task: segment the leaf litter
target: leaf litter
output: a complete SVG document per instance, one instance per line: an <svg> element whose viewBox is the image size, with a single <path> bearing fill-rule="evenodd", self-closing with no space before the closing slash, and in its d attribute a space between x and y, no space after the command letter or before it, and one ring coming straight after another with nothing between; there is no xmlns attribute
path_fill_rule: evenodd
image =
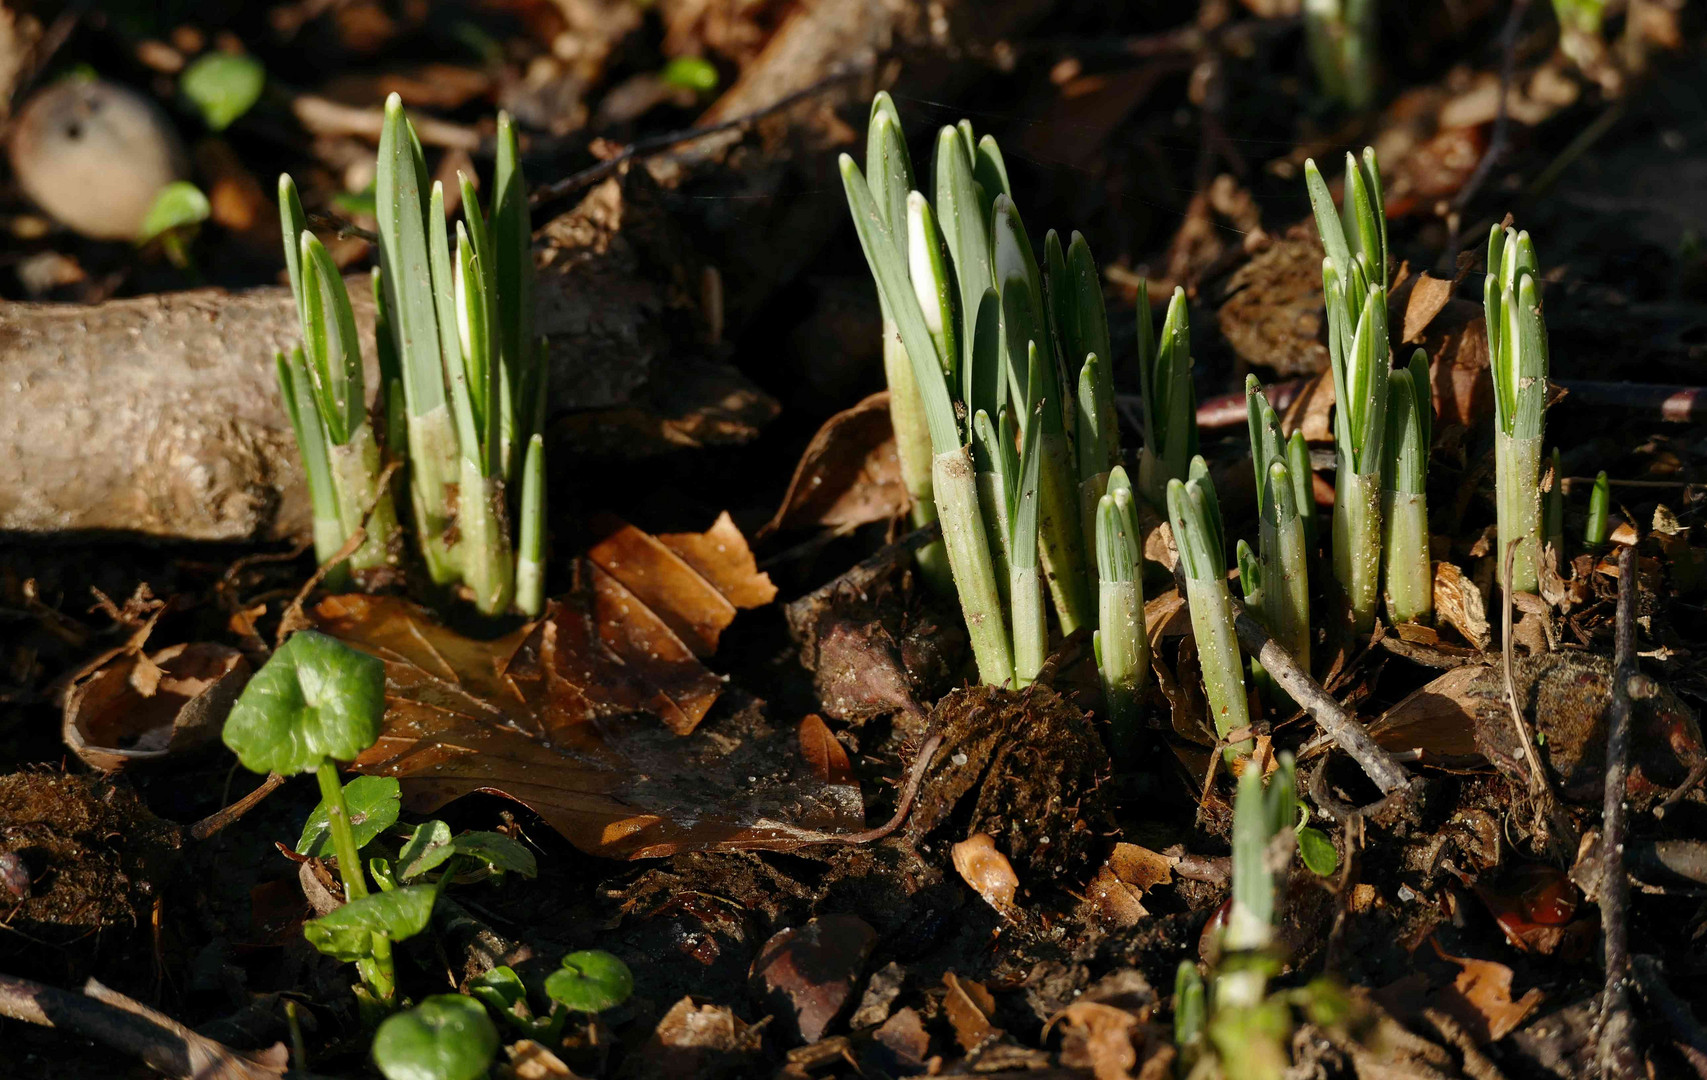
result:
<svg viewBox="0 0 1707 1080"><path fill-rule="evenodd" d="M352 766L359 772L400 778L407 808L424 814L475 791L504 796L528 806L572 843L590 854L619 858L653 857L691 850L751 848L789 850L825 833L853 833L865 827L859 789L823 723L796 731L771 728L746 707L713 734L698 730L727 687L704 663L739 610L768 603L776 592L727 514L706 533L654 536L622 524L575 564L574 589L549 605L544 617L490 642L465 637L441 625L424 609L398 598L356 595L328 597L308 613L316 628L384 661L386 672L386 714L381 739Z"/></svg>

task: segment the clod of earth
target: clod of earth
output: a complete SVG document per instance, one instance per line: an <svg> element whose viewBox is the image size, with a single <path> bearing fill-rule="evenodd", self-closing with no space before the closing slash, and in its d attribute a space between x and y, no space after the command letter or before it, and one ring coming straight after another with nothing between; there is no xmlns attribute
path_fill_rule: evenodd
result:
<svg viewBox="0 0 1707 1080"><path fill-rule="evenodd" d="M0 777L0 853L13 856L8 882L14 882L20 869L29 876L30 890L10 909L7 924L24 936L6 935L8 951L33 940L62 944L96 930L120 933L143 932L151 923L151 911L176 860L182 839L177 827L154 816L130 787L89 776L22 771Z"/></svg>

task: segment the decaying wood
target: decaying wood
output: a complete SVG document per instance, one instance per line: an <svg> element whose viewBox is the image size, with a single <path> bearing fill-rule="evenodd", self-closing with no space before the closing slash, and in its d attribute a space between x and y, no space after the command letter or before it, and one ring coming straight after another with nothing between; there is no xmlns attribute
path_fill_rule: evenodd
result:
<svg viewBox="0 0 1707 1080"><path fill-rule="evenodd" d="M94 306L0 303L0 383L9 391L0 417L0 533L122 533L207 541L303 537L309 530L308 502L291 432L277 395L273 353L297 341L296 314L288 289L270 288L234 293L211 289L114 301ZM659 207L650 181L638 174L606 181L538 233L538 328L551 342L550 402L564 437L582 448L634 455L671 447L749 439L775 411L775 403L725 363L709 358L691 282L698 278L692 255ZM376 383L371 287L365 275L347 281L368 363L370 395ZM607 446L614 428L588 417L612 417L621 446Z"/></svg>
<svg viewBox="0 0 1707 1080"><path fill-rule="evenodd" d="M284 1074L286 1063L282 1044L257 1054L240 1053L193 1032L160 1013L90 979L81 995L24 979L0 975L0 1016L72 1032L135 1056L163 1075L184 1080L272 1080Z"/></svg>

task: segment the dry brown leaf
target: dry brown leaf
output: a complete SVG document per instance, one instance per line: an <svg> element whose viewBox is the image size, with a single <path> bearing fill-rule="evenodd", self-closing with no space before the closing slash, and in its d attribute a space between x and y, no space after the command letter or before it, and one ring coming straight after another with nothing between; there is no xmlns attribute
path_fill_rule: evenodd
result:
<svg viewBox="0 0 1707 1080"><path fill-rule="evenodd" d="M797 732L802 756L818 780L825 785L857 785L850 760L845 749L831 732L821 717L816 714L809 714L802 720Z"/></svg>
<svg viewBox="0 0 1707 1080"><path fill-rule="evenodd" d="M1453 956L1443 951L1432 937L1430 941L1438 955L1462 968L1451 987L1442 989L1437 996L1438 1005L1461 1022L1480 1045L1496 1042L1520 1025L1541 1003L1545 996L1539 988L1532 988L1514 1002L1512 995L1513 972L1511 968L1494 961Z"/></svg>
<svg viewBox="0 0 1707 1080"><path fill-rule="evenodd" d="M979 832L952 846L952 863L967 885L999 912L1006 913L1012 909L1019 884L1017 875L1007 857L996 849L993 838L986 833Z"/></svg>
<svg viewBox="0 0 1707 1080"><path fill-rule="evenodd" d="M1150 915L1141 901L1150 888L1172 881L1172 868L1179 860L1134 844L1118 843L1087 889L1086 898L1105 925L1125 928L1135 925Z"/></svg>
<svg viewBox="0 0 1707 1080"><path fill-rule="evenodd" d="M1422 752L1421 764L1440 768L1468 767L1486 763L1475 741L1474 732L1478 700L1471 691L1487 668L1479 664L1467 664L1446 671L1390 708L1370 725L1370 732L1384 749L1395 752L1418 750Z"/></svg>
<svg viewBox="0 0 1707 1080"><path fill-rule="evenodd" d="M651 538L639 533L601 546L601 557L662 606L686 596L693 615L655 610L600 565L584 560L577 567L578 588L549 606L544 618L493 642L464 638L438 625L425 610L393 597L347 596L326 598L311 613L316 627L386 662L387 712L381 738L353 766L359 772L402 777L408 806L428 812L461 795L481 791L508 796L532 808L580 849L609 857L637 857L708 848L791 848L811 839L809 832L856 832L865 825L857 785L821 780L801 758L793 731L773 731L754 718L731 724L714 739L693 732L724 687L670 628L683 625L714 645L719 626L708 590L721 593L669 545L680 538ZM751 554L736 534L696 545L706 551L723 542L733 566L751 568ZM768 592L747 574L750 597Z"/></svg>
<svg viewBox="0 0 1707 1080"><path fill-rule="evenodd" d="M956 1034L956 1038L963 1050L970 1052L993 1041L1003 1035L1003 1030L992 1024L989 1018L994 1012L994 998L982 984L969 979L961 979L951 971L944 974L943 983L947 991L943 1004L944 1010Z"/></svg>
<svg viewBox="0 0 1707 1080"><path fill-rule="evenodd" d="M1401 341L1406 344L1420 344L1424 339L1424 331L1452 298L1453 284L1451 280L1439 278L1424 272L1407 279L1396 289L1390 303L1400 316L1398 321L1402 328Z"/></svg>
<svg viewBox="0 0 1707 1080"><path fill-rule="evenodd" d="M1437 616L1460 633L1465 640L1479 649L1487 649L1491 642L1491 633L1485 612L1486 604L1480 589L1456 564L1444 560L1434 563L1434 604Z"/></svg>
<svg viewBox="0 0 1707 1080"><path fill-rule="evenodd" d="M546 1046L529 1039L523 1039L505 1048L509 1061L505 1069L510 1080L578 1080L576 1074Z"/></svg>
<svg viewBox="0 0 1707 1080"><path fill-rule="evenodd" d="M889 410L889 393L883 390L830 417L813 437L801 457L783 499L773 518L760 531L760 536L782 530L812 527L848 527L889 519L905 511L910 501L901 477Z"/></svg>
<svg viewBox="0 0 1707 1080"><path fill-rule="evenodd" d="M1132 1071L1138 1061L1137 1045L1145 1041L1140 1018L1124 1009L1094 1001L1082 1000L1069 1005L1056 1019L1064 1026L1061 1054L1062 1064L1076 1068L1090 1068L1096 1080L1133 1080Z"/></svg>
<svg viewBox="0 0 1707 1080"><path fill-rule="evenodd" d="M139 652L118 657L72 687L63 707L63 738L81 760L95 768L113 772L132 764L156 761L217 739L225 718L252 673L248 662L239 651L212 642L175 645L146 656Z"/></svg>

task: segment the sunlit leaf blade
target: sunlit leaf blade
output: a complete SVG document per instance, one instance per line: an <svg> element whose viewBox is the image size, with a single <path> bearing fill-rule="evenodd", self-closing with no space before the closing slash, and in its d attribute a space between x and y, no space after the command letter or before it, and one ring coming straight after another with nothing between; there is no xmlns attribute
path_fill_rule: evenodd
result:
<svg viewBox="0 0 1707 1080"><path fill-rule="evenodd" d="M228 717L223 734L225 743L251 772L290 775L312 770L325 760L351 761L374 744L379 735L384 705L385 674L382 662L321 633L307 630L293 634L249 683Z"/></svg>

